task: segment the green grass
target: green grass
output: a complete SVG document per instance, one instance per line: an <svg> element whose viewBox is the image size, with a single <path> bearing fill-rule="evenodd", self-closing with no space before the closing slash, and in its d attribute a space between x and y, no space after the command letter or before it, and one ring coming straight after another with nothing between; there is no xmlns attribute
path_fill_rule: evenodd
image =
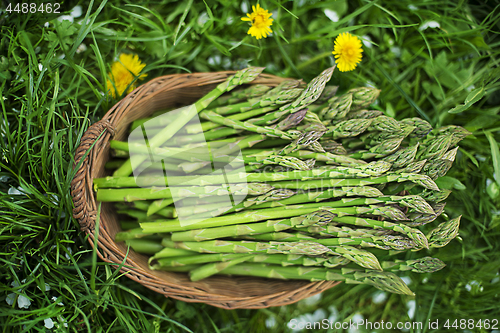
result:
<svg viewBox="0 0 500 333"><path fill-rule="evenodd" d="M266 66L266 73L309 80L333 63L333 40L341 32L348 31L372 42L372 48L364 47L364 59L355 71L344 73L336 71L331 81L343 90L368 83L382 89L378 107L387 114L399 118L418 116L428 119L435 126L454 124L466 127L474 134L463 141L454 166L439 185L455 189L445 210L449 216L463 215L459 238L440 250L425 251L447 263L447 268L433 274L409 274L411 288L416 291L414 321L469 319L499 319L500 215L500 154L498 146L500 126L499 5L494 1L331 1L260 1L261 6L273 12L273 36L258 41L246 34L248 27L241 19L243 3L249 9L254 2L212 1L116 1L105 2L62 1L61 11L67 14L76 5L80 5L84 13L73 22L56 20L59 15L6 13L3 1L0 14L0 325L1 332L45 332L44 320L51 318L55 326L50 331L63 332L265 332L270 327L277 332L288 332L287 323L294 318L327 318L331 315L339 321L347 321L359 315L370 321L408 322L407 304L412 298L390 294L381 303L374 302L375 289L367 286L341 285L323 293L316 303L305 301L279 308L228 311L201 304L191 304L165 298L120 275L116 266L100 261L71 216L73 205L69 191L75 150L85 130L118 101L102 93L106 87L106 75L113 60L122 52L135 52L146 64L147 80L163 75L176 73L238 69L248 65ZM334 10L340 19L335 23L324 14L325 9ZM418 29L427 21L438 21L440 28ZM32 303L26 309L17 305L26 298ZM425 326L412 332L434 332ZM459 113L447 112L463 103ZM472 332L486 332L491 330L473 328Z"/></svg>

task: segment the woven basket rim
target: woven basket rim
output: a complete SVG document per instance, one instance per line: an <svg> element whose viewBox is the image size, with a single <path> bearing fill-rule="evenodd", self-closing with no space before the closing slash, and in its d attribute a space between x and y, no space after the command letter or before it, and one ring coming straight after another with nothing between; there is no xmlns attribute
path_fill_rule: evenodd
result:
<svg viewBox="0 0 500 333"><path fill-rule="evenodd" d="M96 240L95 227L98 204L95 198L92 187L92 180L105 151L109 148L109 140L117 134L118 125L127 119L128 111L153 103L164 94L170 90L190 87L205 88L222 82L236 71L224 71L211 73L175 74L158 77L140 86L114 105L104 116L101 120L91 125L82 137L80 144L76 150L74 166L77 170L71 184L71 193L74 204L73 217L78 220L83 232L87 233L89 243L93 247ZM148 288L172 298L188 302L201 302L225 309L246 308L262 308L286 305L321 292L336 285L341 282L329 281L307 282L308 281L293 282L281 280L273 281L266 279L246 277L234 277L230 278L221 276L213 277L224 282L239 281L265 281L269 284L296 283L298 287L290 291L279 291L261 296L229 296L208 292L203 288L180 286L159 278L155 272L142 269L139 265L130 255L134 253L131 248L129 256L116 244L110 235L106 220L102 216L99 220L99 237L97 241L99 258L104 261L121 265L120 270L133 280L140 283ZM261 74L250 84L265 84L273 86L286 79L267 74ZM204 282L200 281L198 286L205 286Z"/></svg>

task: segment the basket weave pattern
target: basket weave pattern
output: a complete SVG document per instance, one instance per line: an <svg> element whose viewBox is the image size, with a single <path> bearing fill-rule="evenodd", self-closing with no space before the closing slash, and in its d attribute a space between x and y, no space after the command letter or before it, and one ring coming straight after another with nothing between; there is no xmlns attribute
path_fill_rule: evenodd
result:
<svg viewBox="0 0 500 333"><path fill-rule="evenodd" d="M74 204L73 216L77 219L83 232L89 234L88 239L92 247L97 240L99 258L107 262L123 264L120 270L130 278L155 291L169 297L188 302L201 302L226 309L245 308L261 308L286 305L321 292L338 284L340 282L326 281L312 282L292 280L288 281L237 276L233 277L223 276L215 276L196 282L191 282L187 274L156 271L148 269L147 257L130 250L122 243L115 243L114 238L117 232L121 231L117 215L111 203L102 203L100 212L98 237L96 237L96 219L98 206L93 191L93 179L111 174L103 167L109 158L109 142L111 138L125 141L129 126L132 121L149 116L159 110L186 105L194 102L236 72L225 72L169 75L157 78L137 88L109 110L101 120L90 126L83 136L76 151L75 166L78 168L71 184L71 193ZM262 74L250 84L263 84L275 86L284 79L275 76Z"/></svg>

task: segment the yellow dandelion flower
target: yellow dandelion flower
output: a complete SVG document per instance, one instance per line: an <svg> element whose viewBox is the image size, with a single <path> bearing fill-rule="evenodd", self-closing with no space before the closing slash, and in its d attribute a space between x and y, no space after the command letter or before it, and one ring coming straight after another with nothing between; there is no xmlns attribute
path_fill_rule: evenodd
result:
<svg viewBox="0 0 500 333"><path fill-rule="evenodd" d="M338 69L342 72L354 70L362 58L362 46L361 42L358 37L352 35L348 33L342 33L335 39L334 51L332 52L335 56Z"/></svg>
<svg viewBox="0 0 500 333"><path fill-rule="evenodd" d="M137 55L125 54L121 54L119 57L119 61L114 62L111 67L111 71L108 75L107 86L108 92L115 98L122 95L128 87L127 93L129 93L135 89L135 84L129 86L137 76L141 80L147 76L147 74L138 75L146 65L142 63Z"/></svg>
<svg viewBox="0 0 500 333"><path fill-rule="evenodd" d="M250 14L246 13L248 17L241 18L241 20L246 21L250 21L252 24L247 33L256 38L257 39L261 39L262 37L266 38L272 31L270 27L272 25L273 19L271 19L272 13L268 13L268 10L264 10L258 3L256 6L252 6L253 12Z"/></svg>

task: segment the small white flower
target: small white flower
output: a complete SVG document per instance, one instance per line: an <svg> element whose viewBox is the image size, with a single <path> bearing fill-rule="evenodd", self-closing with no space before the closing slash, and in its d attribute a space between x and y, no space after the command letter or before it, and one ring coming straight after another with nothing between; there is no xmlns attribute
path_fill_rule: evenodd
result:
<svg viewBox="0 0 500 333"><path fill-rule="evenodd" d="M214 55L216 56L211 56L209 57L207 63L208 61L208 64L213 66L215 65L219 65L221 62L221 56L219 55Z"/></svg>
<svg viewBox="0 0 500 333"><path fill-rule="evenodd" d="M312 314L311 321L314 322L319 322L326 318L326 313L322 308L318 309Z"/></svg>
<svg viewBox="0 0 500 333"><path fill-rule="evenodd" d="M18 306L19 308L23 308L28 309L30 307L31 303L31 301L26 297L22 295L19 295L17 301Z"/></svg>
<svg viewBox="0 0 500 333"><path fill-rule="evenodd" d="M415 300L411 300L407 302L406 305L408 309L408 312L407 312L410 319L413 319L415 314L416 304Z"/></svg>
<svg viewBox="0 0 500 333"><path fill-rule="evenodd" d="M85 44L83 43L79 45L76 51L77 54L81 53L87 50L87 48Z"/></svg>
<svg viewBox="0 0 500 333"><path fill-rule="evenodd" d="M376 88L375 83L373 81L367 80L365 84L366 87Z"/></svg>
<svg viewBox="0 0 500 333"><path fill-rule="evenodd" d="M57 301L57 297L53 296L52 299L53 302L56 302ZM61 306L65 306L64 305L62 302L58 302L57 305Z"/></svg>
<svg viewBox="0 0 500 333"><path fill-rule="evenodd" d="M425 21L419 28L419 30L422 31L426 30L428 28L440 28L440 24L438 22L434 21Z"/></svg>
<svg viewBox="0 0 500 333"><path fill-rule="evenodd" d="M473 85L471 85L465 89L467 90L465 91L470 92L474 89L475 89L475 86Z"/></svg>
<svg viewBox="0 0 500 333"><path fill-rule="evenodd" d="M54 327L54 323L52 319L50 318L44 320L44 326L49 329L52 329Z"/></svg>
<svg viewBox="0 0 500 333"><path fill-rule="evenodd" d="M45 22L44 25L44 27L48 28L49 26L49 22Z"/></svg>
<svg viewBox="0 0 500 333"><path fill-rule="evenodd" d="M481 287L481 283L475 280L473 280L466 284L465 289L470 292L472 291L472 287L475 286L479 286L479 290L481 293L484 289L482 285Z"/></svg>
<svg viewBox="0 0 500 333"><path fill-rule="evenodd" d="M361 322L365 319L364 318L362 314L356 313L352 318L352 322L356 323ZM360 332L357 327L353 328L349 328L348 330L348 333L355 333Z"/></svg>
<svg viewBox="0 0 500 333"><path fill-rule="evenodd" d="M14 293L9 293L6 298L6 303L11 306L14 302L16 297L16 294Z"/></svg>
<svg viewBox="0 0 500 333"><path fill-rule="evenodd" d="M46 283L45 283L44 287L45 291L50 291L51 289L50 285ZM43 290L38 286L36 287L40 290Z"/></svg>
<svg viewBox="0 0 500 333"><path fill-rule="evenodd" d="M265 322L266 327L270 329L274 328L276 325L276 321L275 317L270 317L266 319Z"/></svg>
<svg viewBox="0 0 500 333"><path fill-rule="evenodd" d="M407 284L408 285L412 283L412 279L411 281L410 277L406 276L400 278L406 283L404 284Z"/></svg>
<svg viewBox="0 0 500 333"><path fill-rule="evenodd" d="M249 8L247 3L246 1L242 1L241 6L241 10L242 12L247 13Z"/></svg>
<svg viewBox="0 0 500 333"><path fill-rule="evenodd" d="M18 187L16 190L14 187L10 187L8 191L8 194L11 195L21 195L25 193L22 192L18 190L21 189L21 187Z"/></svg>
<svg viewBox="0 0 500 333"><path fill-rule="evenodd" d="M230 25L233 24L234 20L233 17L229 16L228 16L226 20L226 25Z"/></svg>
<svg viewBox="0 0 500 333"><path fill-rule="evenodd" d="M413 11L418 9L418 7L414 6L416 5L411 4L409 6L408 4L408 9L412 10Z"/></svg>
<svg viewBox="0 0 500 333"><path fill-rule="evenodd" d="M63 20L67 20L71 22L72 24L74 21L74 17L70 15L63 15L59 17L56 19L60 22L65 21Z"/></svg>
<svg viewBox="0 0 500 333"><path fill-rule="evenodd" d="M371 44L372 39L367 35L363 35L365 36L362 36L362 42L364 45L364 46L368 48L372 48L372 42Z"/></svg>
<svg viewBox="0 0 500 333"><path fill-rule="evenodd" d="M304 305L308 306L312 306L316 304L321 300L322 294L323 293L319 293L317 294L304 299L301 301Z"/></svg>
<svg viewBox="0 0 500 333"><path fill-rule="evenodd" d="M209 20L209 16L208 16L207 12L202 12L204 13L200 14L197 20L198 25L202 27L203 27L208 20Z"/></svg>
<svg viewBox="0 0 500 333"><path fill-rule="evenodd" d="M382 291L376 291L372 296L372 302L376 304L379 304L384 302L387 298L387 293Z"/></svg>
<svg viewBox="0 0 500 333"><path fill-rule="evenodd" d="M43 69L43 65L39 63L38 66L40 73Z"/></svg>
<svg viewBox="0 0 500 333"><path fill-rule="evenodd" d="M82 14L82 7L78 5L79 6L75 6L72 10L70 14L72 17L76 18L81 16Z"/></svg>
<svg viewBox="0 0 500 333"><path fill-rule="evenodd" d="M334 22L338 22L339 20L339 16L336 11L330 10L331 9L326 9L325 8L324 13L330 20Z"/></svg>
<svg viewBox="0 0 500 333"><path fill-rule="evenodd" d="M339 317L339 313L336 307L332 305L333 306L329 306L328 309L330 312L330 316L328 317L328 321L331 323L336 323Z"/></svg>
<svg viewBox="0 0 500 333"><path fill-rule="evenodd" d="M231 59L227 57L224 57L222 60L222 67L227 70L228 69L231 67Z"/></svg>
<svg viewBox="0 0 500 333"><path fill-rule="evenodd" d="M394 46L390 48L391 52L397 57L400 58L401 56L401 48L396 46Z"/></svg>
<svg viewBox="0 0 500 333"><path fill-rule="evenodd" d="M423 284L427 283L429 279L427 278L429 277L424 277L424 279L422 281Z"/></svg>
<svg viewBox="0 0 500 333"><path fill-rule="evenodd" d="M478 161L482 162L486 161L486 157L485 157L481 155L477 155L476 153L475 157Z"/></svg>
<svg viewBox="0 0 500 333"><path fill-rule="evenodd" d="M71 248L69 247L67 247L67 252L69 252L69 254L72 254L73 252ZM68 253L65 253L65 257L69 260L70 260L70 255L69 257Z"/></svg>

